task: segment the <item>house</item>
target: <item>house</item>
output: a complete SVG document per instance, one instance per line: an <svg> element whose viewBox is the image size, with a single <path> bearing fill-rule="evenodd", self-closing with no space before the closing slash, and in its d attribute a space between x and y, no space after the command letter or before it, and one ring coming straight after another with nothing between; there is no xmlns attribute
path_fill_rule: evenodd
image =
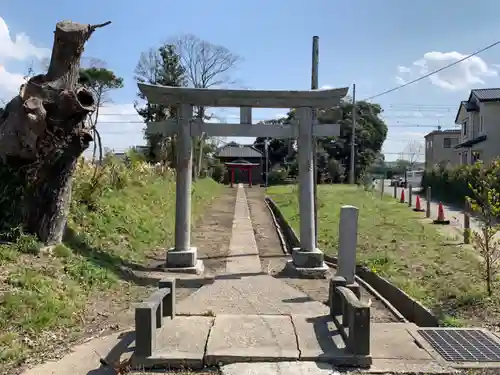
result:
<svg viewBox="0 0 500 375"><path fill-rule="evenodd" d="M461 127L461 131L459 143L454 147L458 152L460 164L471 164L478 160L481 160L487 163L500 156L500 149L498 146L500 143L500 88L491 88L487 89L472 89L468 101L462 101L460 105L456 116L455 123Z"/></svg>
<svg viewBox="0 0 500 375"><path fill-rule="evenodd" d="M437 165L455 166L460 164L459 152L454 148L460 143L461 135L461 129L440 130L433 131L425 135L425 169L430 169Z"/></svg>
<svg viewBox="0 0 500 375"><path fill-rule="evenodd" d="M257 149L252 145L242 145L234 142L230 142L219 149L215 156L221 163L255 164L259 164L259 166L252 168L251 176L253 184L259 184L263 183L263 153ZM234 182L237 183L248 183L248 173L240 169L235 169ZM229 177L227 172L224 179L225 184L229 182Z"/></svg>

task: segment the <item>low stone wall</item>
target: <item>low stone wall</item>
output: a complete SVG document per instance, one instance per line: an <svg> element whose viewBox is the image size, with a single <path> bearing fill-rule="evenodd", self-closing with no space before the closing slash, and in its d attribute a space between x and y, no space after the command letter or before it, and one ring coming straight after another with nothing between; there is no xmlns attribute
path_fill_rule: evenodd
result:
<svg viewBox="0 0 500 375"><path fill-rule="evenodd" d="M370 305L360 300L360 292L359 285L355 283L348 285L346 279L340 276L335 276L330 280L329 289L329 302L330 314L339 332L343 338L346 344L346 350L348 354L353 355L353 366L370 366L372 362L370 351L370 334L371 330L370 317Z"/></svg>
<svg viewBox="0 0 500 375"><path fill-rule="evenodd" d="M356 275L363 281L372 287L380 296L384 298L408 320L422 327L435 327L439 326L439 321L432 313L419 302L394 285L389 281L364 266L358 265L356 268ZM285 239L289 253L293 247L299 247L299 239L295 232L281 212L276 204L270 197L266 197L266 201L274 215L277 221ZM337 257L325 256L325 261L337 265Z"/></svg>
<svg viewBox="0 0 500 375"><path fill-rule="evenodd" d="M163 319L168 318L173 319L175 316L175 287L176 283L175 279L165 279L158 282L158 289L152 295L142 302L135 304L135 328L136 342L134 354L137 358L146 358L151 356L156 349L157 337L158 330L163 326Z"/></svg>

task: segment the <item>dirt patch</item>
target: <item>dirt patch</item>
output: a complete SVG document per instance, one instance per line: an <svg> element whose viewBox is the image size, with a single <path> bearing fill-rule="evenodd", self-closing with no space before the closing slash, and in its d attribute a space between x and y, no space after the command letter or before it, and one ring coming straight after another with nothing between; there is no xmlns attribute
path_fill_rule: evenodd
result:
<svg viewBox="0 0 500 375"><path fill-rule="evenodd" d="M332 277L334 271L332 270L327 274L325 279L306 279L297 277L285 268L286 261L291 258L283 252L281 244L271 215L264 200L265 194L265 189L261 188L246 189L247 198L259 253L261 259L262 269L271 275L280 279L289 285L308 295L313 299L325 303L328 299L328 292L329 286L328 279ZM366 301L371 300L372 305L371 314L371 318L373 322L393 322L397 321L393 314L379 301L362 288L361 291L361 298Z"/></svg>

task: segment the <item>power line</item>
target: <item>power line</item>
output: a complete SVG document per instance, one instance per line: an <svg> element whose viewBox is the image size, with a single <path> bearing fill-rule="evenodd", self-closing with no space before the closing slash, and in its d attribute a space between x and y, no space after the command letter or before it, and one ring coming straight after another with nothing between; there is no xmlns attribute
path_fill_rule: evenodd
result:
<svg viewBox="0 0 500 375"><path fill-rule="evenodd" d="M485 51L494 47L499 44L500 44L500 40L499 40L465 57L438 69L424 75L418 78L404 84L391 89L385 91L378 94L365 99L365 102L379 97L395 91L408 86L443 71L464 61Z"/></svg>

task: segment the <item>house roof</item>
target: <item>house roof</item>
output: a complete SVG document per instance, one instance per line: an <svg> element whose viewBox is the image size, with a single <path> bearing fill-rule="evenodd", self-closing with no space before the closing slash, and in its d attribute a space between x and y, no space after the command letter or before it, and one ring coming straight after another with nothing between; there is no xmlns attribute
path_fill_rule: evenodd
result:
<svg viewBox="0 0 500 375"><path fill-rule="evenodd" d="M257 149L251 145L242 145L232 142L221 148L217 154L217 157L222 158L237 158L241 159L250 158L258 158L262 157L262 152Z"/></svg>
<svg viewBox="0 0 500 375"><path fill-rule="evenodd" d="M500 100L500 88L487 88L485 89L477 89L471 90L471 93L468 101L471 101L470 100L473 94L479 101L493 101Z"/></svg>
<svg viewBox="0 0 500 375"><path fill-rule="evenodd" d="M455 120L455 124L457 122L462 106L466 107L471 103L471 99L474 97L477 101L482 102L496 101L500 101L500 88L486 88L484 89L475 89L471 90L469 97L467 101L462 101L459 106Z"/></svg>
<svg viewBox="0 0 500 375"><path fill-rule="evenodd" d="M455 135L459 135L461 134L461 130L459 129L445 129L443 130L436 130L432 131L424 136L424 138L425 138L438 134L444 134Z"/></svg>

